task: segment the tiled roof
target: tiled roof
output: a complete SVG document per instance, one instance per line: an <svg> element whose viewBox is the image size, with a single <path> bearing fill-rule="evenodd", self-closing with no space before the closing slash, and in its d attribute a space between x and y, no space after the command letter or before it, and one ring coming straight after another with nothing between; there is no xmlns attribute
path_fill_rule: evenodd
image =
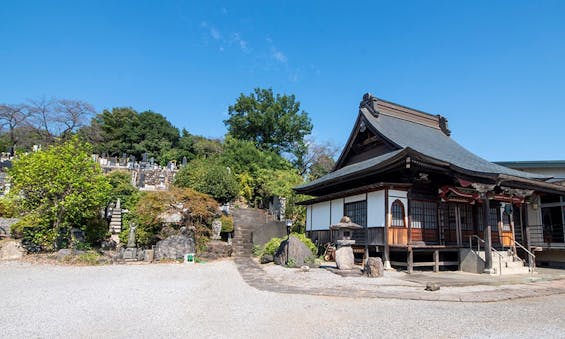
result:
<svg viewBox="0 0 565 339"><path fill-rule="evenodd" d="M530 179L546 179L546 177L531 173L515 170L492 163L476 155L464 148L440 130L391 116L382 114L375 118L372 114L365 112L361 112L366 120L380 133L391 142L402 148L410 148L424 155L437 160L447 162L460 168L470 171L489 174L505 174Z"/></svg>
<svg viewBox="0 0 565 339"><path fill-rule="evenodd" d="M544 180L549 179L545 176L516 170L492 163L476 155L464 148L456 142L443 130L426 120L443 119L437 116L417 111L418 119L427 118L422 122L416 119L411 120L409 114L379 113L376 109L372 111L365 109L360 109L360 115L380 136L397 146L397 150L363 161L345 166L309 183L296 187L298 191L305 190L324 184L339 181L353 175L376 170L384 165L400 158L412 150L430 159L449 164L453 168L491 176L503 175L525 179ZM383 101L381 101L374 106L378 108ZM402 109L410 109L397 105ZM384 101L387 105L394 104Z"/></svg>

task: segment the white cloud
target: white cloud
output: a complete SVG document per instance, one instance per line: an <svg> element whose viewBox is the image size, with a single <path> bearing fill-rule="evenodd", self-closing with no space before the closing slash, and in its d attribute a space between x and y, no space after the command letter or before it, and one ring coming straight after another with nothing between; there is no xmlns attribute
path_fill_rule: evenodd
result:
<svg viewBox="0 0 565 339"><path fill-rule="evenodd" d="M276 48L275 47L271 47L272 57L277 61L281 63L286 63L288 60L285 54Z"/></svg>
<svg viewBox="0 0 565 339"><path fill-rule="evenodd" d="M210 28L210 33L211 37L215 40L220 40L221 36L220 32L215 28L213 27Z"/></svg>
<svg viewBox="0 0 565 339"><path fill-rule="evenodd" d="M246 40L242 39L239 33L233 33L231 42L237 44L242 51L248 53L249 51L248 47L248 43Z"/></svg>

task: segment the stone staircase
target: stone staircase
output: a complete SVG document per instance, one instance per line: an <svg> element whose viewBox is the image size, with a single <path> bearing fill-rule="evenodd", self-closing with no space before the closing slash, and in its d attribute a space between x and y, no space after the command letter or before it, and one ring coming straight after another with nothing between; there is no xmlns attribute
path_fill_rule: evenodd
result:
<svg viewBox="0 0 565 339"><path fill-rule="evenodd" d="M514 255L511 251L493 251L492 260L492 266L495 271L497 275L522 274L530 273L529 267L519 258ZM485 260L485 251L480 251L476 254L483 260ZM495 254L498 253L499 255Z"/></svg>
<svg viewBox="0 0 565 339"><path fill-rule="evenodd" d="M111 239L115 241L117 243L119 243L119 235L122 229L122 212L120 200L118 199L115 207L113 208L109 226L109 230L111 234Z"/></svg>
<svg viewBox="0 0 565 339"><path fill-rule="evenodd" d="M232 239L233 249L233 256L238 257L247 257L252 256L253 244L252 240L253 232L256 228L269 222L270 220L265 210L250 208L236 208L231 210L234 223L234 238Z"/></svg>

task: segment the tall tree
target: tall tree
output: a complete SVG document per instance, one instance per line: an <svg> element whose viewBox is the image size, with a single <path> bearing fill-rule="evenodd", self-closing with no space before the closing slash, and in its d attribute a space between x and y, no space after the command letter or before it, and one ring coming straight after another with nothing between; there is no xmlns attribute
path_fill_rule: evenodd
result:
<svg viewBox="0 0 565 339"><path fill-rule="evenodd" d="M228 108L229 118L224 121L228 129L228 134L237 139L253 141L256 146L262 149L274 151L279 154L286 153L295 154L296 145L303 145L305 136L311 134L312 124L307 112L300 109L300 103L296 100L294 95L274 95L272 89L262 89L256 88L254 92L248 95L241 94L236 103Z"/></svg>
<svg viewBox="0 0 565 339"><path fill-rule="evenodd" d="M11 147L15 146L18 141L16 130L16 128L20 127L26 123L28 118L29 118L29 114L24 105L12 105L0 104L0 123L3 129L8 129L9 141Z"/></svg>
<svg viewBox="0 0 565 339"><path fill-rule="evenodd" d="M92 125L97 124L101 132L102 142L94 148L100 153L106 153L117 156L121 155L122 153L133 154L138 158L141 154L137 149L137 144L140 140L138 129L139 129L139 118L137 112L131 108L126 107L114 108L111 110L105 110L94 118Z"/></svg>

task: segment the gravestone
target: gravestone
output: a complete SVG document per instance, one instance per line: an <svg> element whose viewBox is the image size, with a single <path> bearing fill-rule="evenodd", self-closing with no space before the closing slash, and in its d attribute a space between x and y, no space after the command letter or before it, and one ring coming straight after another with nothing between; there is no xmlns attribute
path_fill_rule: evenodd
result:
<svg viewBox="0 0 565 339"><path fill-rule="evenodd" d="M222 224L220 219L215 219L212 223L212 228L213 232L212 239L215 240L219 240L222 227Z"/></svg>
<svg viewBox="0 0 565 339"><path fill-rule="evenodd" d="M122 258L127 261L133 261L137 260L137 249L135 241L135 231L137 227L132 223L130 221L129 226L129 231L127 247L124 251L123 254Z"/></svg>

